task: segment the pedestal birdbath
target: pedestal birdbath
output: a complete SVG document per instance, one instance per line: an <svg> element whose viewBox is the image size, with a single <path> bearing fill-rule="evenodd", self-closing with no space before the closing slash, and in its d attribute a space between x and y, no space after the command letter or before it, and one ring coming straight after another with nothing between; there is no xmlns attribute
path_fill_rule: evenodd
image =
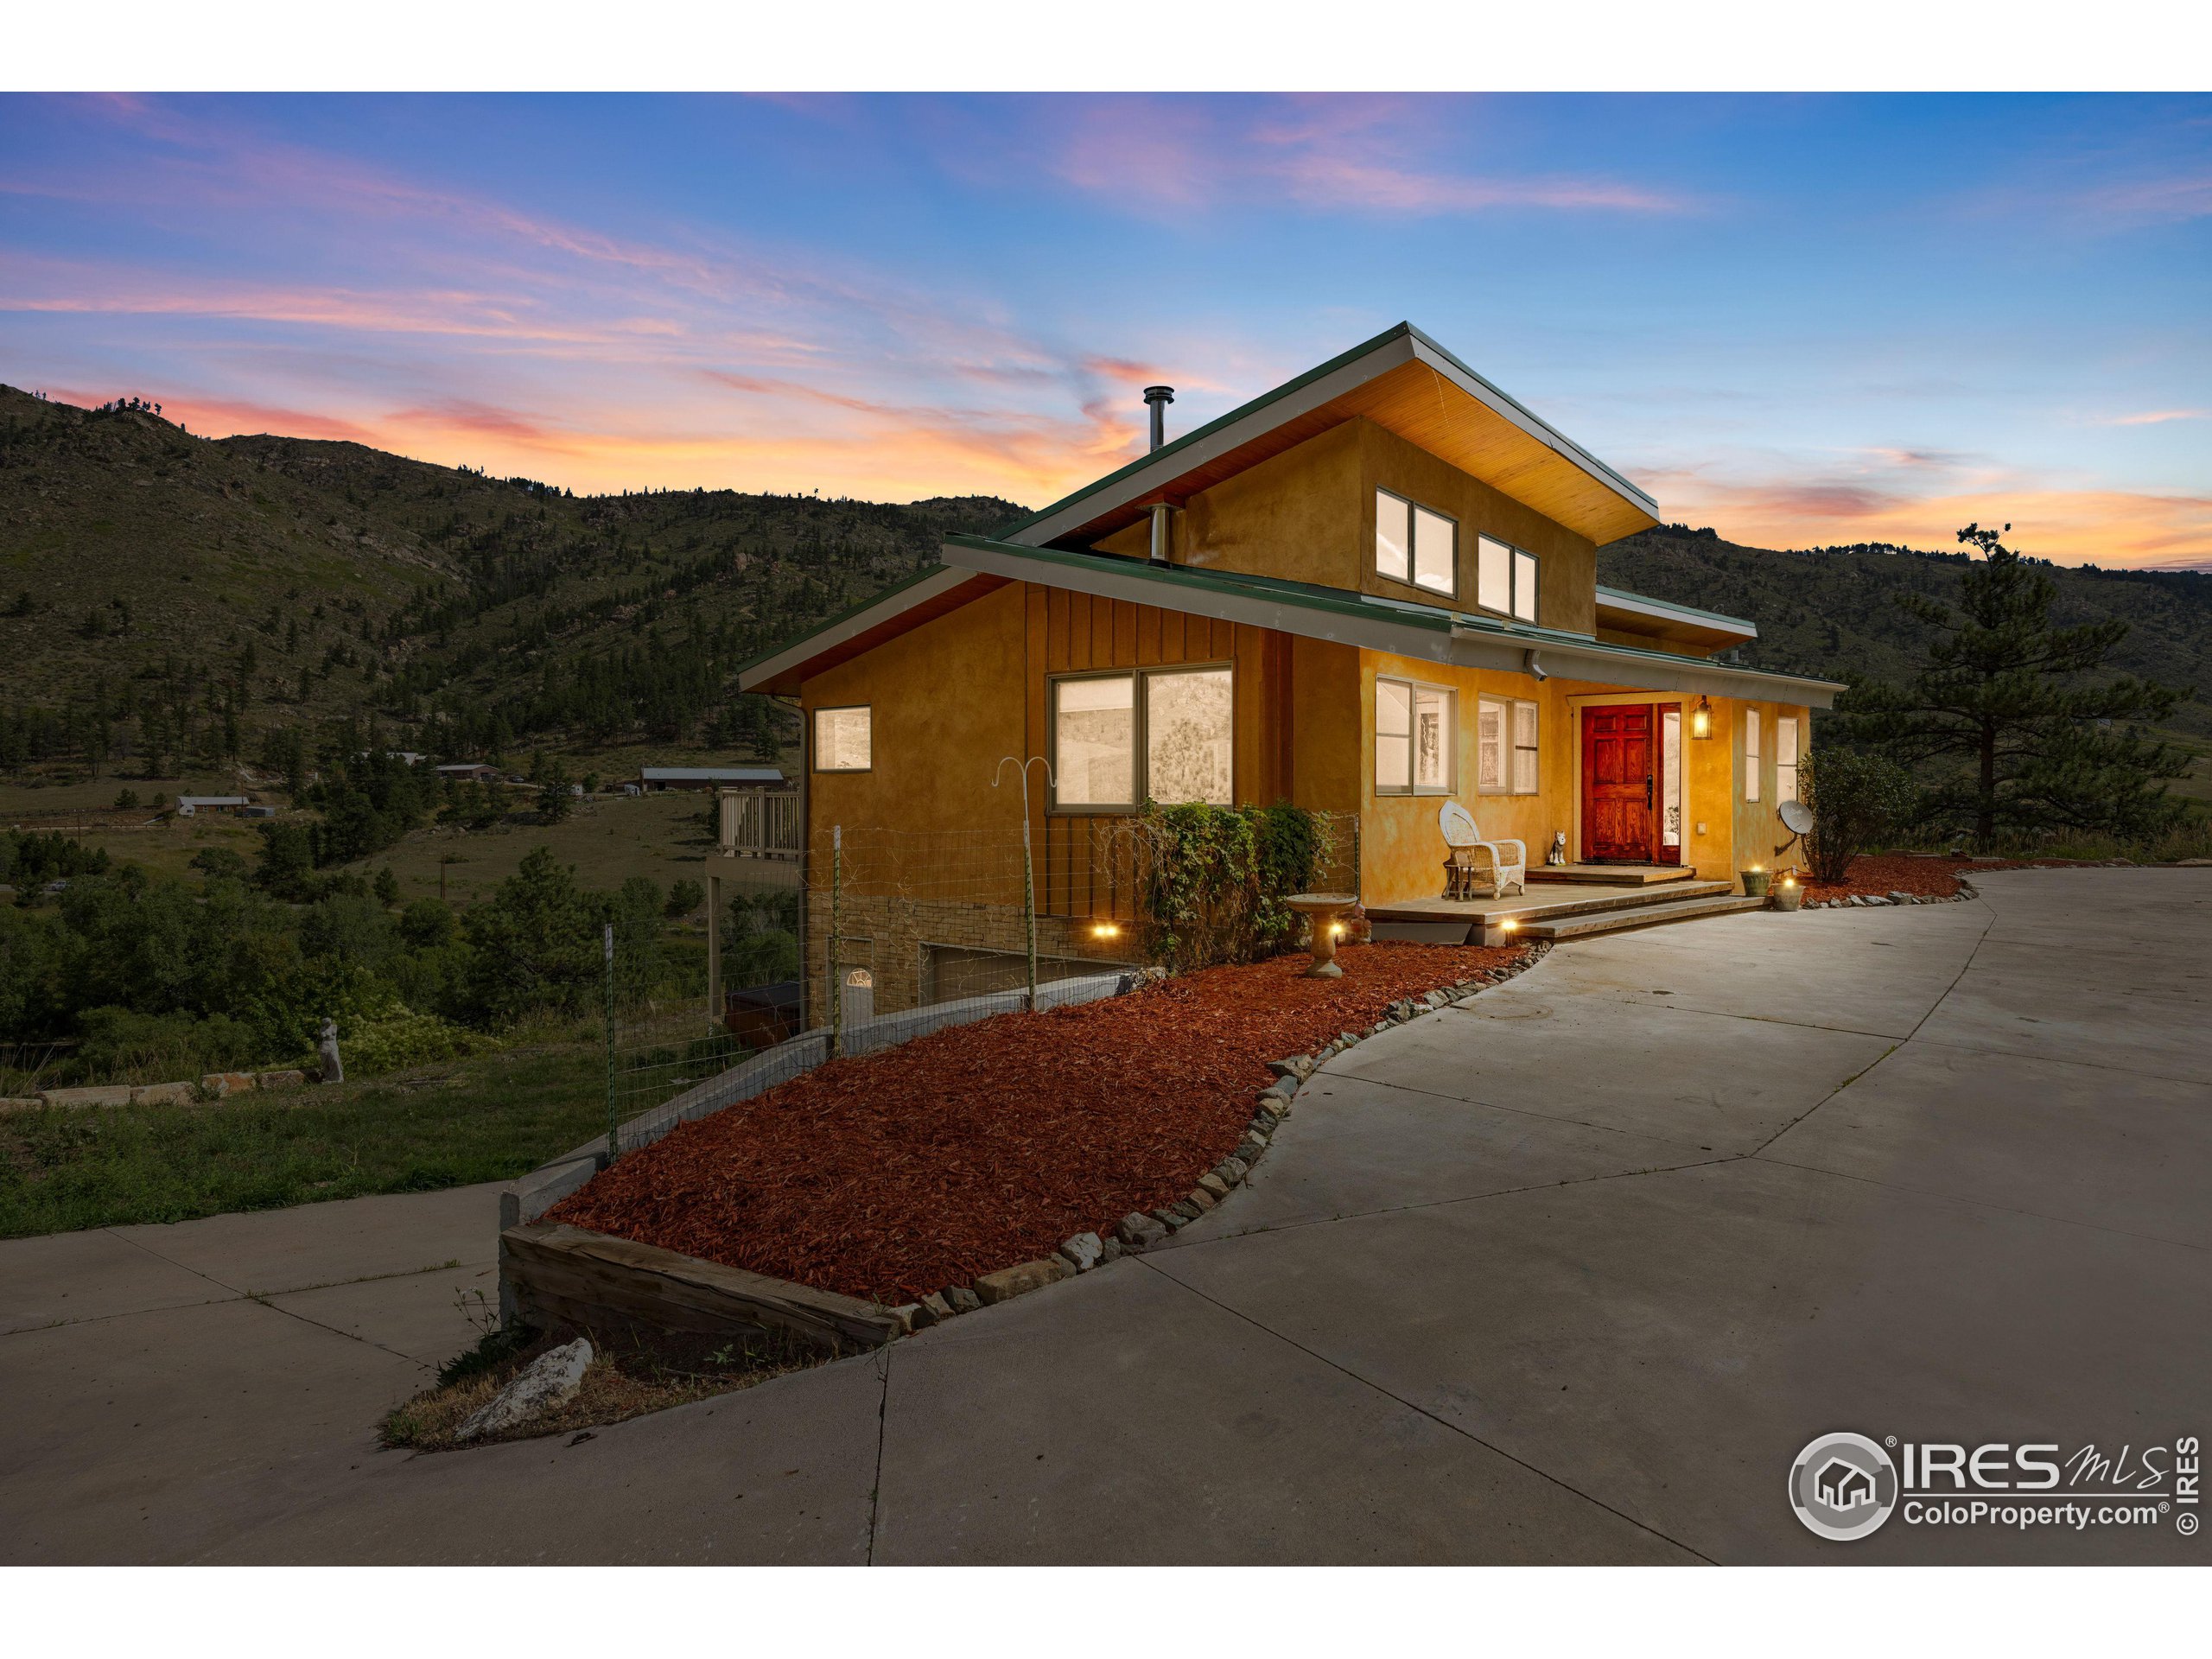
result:
<svg viewBox="0 0 2212 1659"><path fill-rule="evenodd" d="M1335 960L1338 918L1358 903L1356 895L1338 893L1301 893L1289 896L1283 900L1287 907L1307 918L1310 926L1312 962L1304 976L1315 977L1340 977L1343 970Z"/></svg>

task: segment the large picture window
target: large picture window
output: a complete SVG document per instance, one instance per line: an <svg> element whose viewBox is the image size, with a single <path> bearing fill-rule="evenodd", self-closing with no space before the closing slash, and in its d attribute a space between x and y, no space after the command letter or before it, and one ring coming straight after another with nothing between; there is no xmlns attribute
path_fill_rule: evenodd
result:
<svg viewBox="0 0 2212 1659"><path fill-rule="evenodd" d="M1378 575L1447 596L1454 595L1458 588L1458 524L1452 518L1378 488L1376 494L1376 569Z"/></svg>
<svg viewBox="0 0 2212 1659"><path fill-rule="evenodd" d="M1375 788L1377 794L1446 794L1452 791L1453 744L1453 695L1449 690L1378 677L1375 683Z"/></svg>
<svg viewBox="0 0 2212 1659"><path fill-rule="evenodd" d="M1538 616L1539 563L1535 555L1485 535L1478 537L1476 601L1479 607L1535 624Z"/></svg>
<svg viewBox="0 0 2212 1659"><path fill-rule="evenodd" d="M865 772L872 769L872 708L867 705L817 709L814 714L814 769L818 772Z"/></svg>
<svg viewBox="0 0 2212 1659"><path fill-rule="evenodd" d="M1477 753L1477 789L1481 793L1533 795L1538 792L1540 781L1539 708L1535 702L1485 696L1478 699Z"/></svg>
<svg viewBox="0 0 2212 1659"><path fill-rule="evenodd" d="M1146 799L1168 804L1230 804L1233 777L1233 683L1228 667L1162 669L1057 678L1051 683L1055 808L1062 810L1133 811Z"/></svg>

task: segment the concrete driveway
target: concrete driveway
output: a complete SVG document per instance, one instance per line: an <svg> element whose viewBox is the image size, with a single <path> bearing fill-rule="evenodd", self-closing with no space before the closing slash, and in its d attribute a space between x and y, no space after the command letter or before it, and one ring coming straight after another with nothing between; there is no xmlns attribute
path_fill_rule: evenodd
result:
<svg viewBox="0 0 2212 1659"><path fill-rule="evenodd" d="M2212 870L1993 874L1975 905L1724 918L1561 946L1534 973L1351 1051L1309 1086L1249 1188L1163 1249L858 1358L567 1441L419 1458L372 1450L372 1419L469 1338L454 1295L490 1282L490 1189L0 1244L0 1560L1169 1562L2196 1561L2203 1546L2171 1526L2021 1530L1889 1525L1860 1543L1825 1543L1798 1525L1783 1495L1793 1453L1834 1428L1916 1440L2144 1446L2211 1430Z"/></svg>

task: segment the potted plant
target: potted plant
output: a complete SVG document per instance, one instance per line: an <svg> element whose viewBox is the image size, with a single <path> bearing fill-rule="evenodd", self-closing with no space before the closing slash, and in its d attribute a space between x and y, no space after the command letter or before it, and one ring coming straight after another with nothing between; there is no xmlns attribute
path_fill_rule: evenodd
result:
<svg viewBox="0 0 2212 1659"><path fill-rule="evenodd" d="M1796 912L1801 909L1804 895L1803 888L1795 872L1785 872L1779 881L1772 886L1769 901L1774 909L1787 912Z"/></svg>
<svg viewBox="0 0 2212 1659"><path fill-rule="evenodd" d="M1764 898L1769 895L1771 877L1770 873L1762 867L1754 867L1739 873L1745 896Z"/></svg>

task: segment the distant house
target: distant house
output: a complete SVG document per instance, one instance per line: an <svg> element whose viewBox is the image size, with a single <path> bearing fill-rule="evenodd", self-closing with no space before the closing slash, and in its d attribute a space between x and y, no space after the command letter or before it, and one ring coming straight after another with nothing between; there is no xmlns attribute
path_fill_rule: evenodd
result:
<svg viewBox="0 0 2212 1659"><path fill-rule="evenodd" d="M407 766L413 766L418 765L429 757L421 752L397 750L387 750L381 753L387 758L396 760ZM357 752L356 759L366 760L369 756L369 751Z"/></svg>
<svg viewBox="0 0 2212 1659"><path fill-rule="evenodd" d="M246 796L200 797L179 795L175 810L179 817L191 817L213 813L223 813L239 817L253 804L251 798Z"/></svg>
<svg viewBox="0 0 2212 1659"><path fill-rule="evenodd" d="M501 778L499 769L486 763L452 763L438 766L435 772L440 778L452 782L497 782Z"/></svg>
<svg viewBox="0 0 2212 1659"><path fill-rule="evenodd" d="M637 782L645 791L701 790L725 787L781 788L786 786L787 780L779 767L752 766L748 767L643 767Z"/></svg>

